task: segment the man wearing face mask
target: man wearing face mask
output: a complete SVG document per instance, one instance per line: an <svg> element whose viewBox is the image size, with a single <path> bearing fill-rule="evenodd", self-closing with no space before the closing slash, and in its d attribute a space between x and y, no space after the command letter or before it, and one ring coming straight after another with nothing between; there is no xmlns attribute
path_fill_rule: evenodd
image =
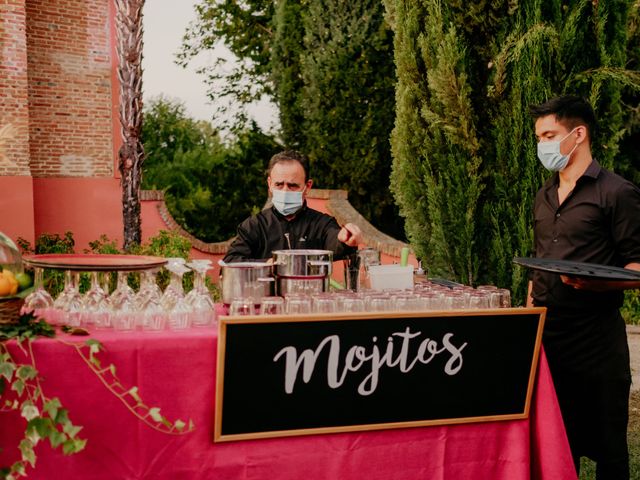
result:
<svg viewBox="0 0 640 480"><path fill-rule="evenodd" d="M296 151L288 150L274 155L269 162L267 183L272 196L272 207L262 210L258 215L248 218L239 225L236 238L231 245L224 258L224 262L251 261L260 261L272 259L272 251L290 249L320 249L333 251L334 259L339 259L355 251L363 236L358 226L348 223L340 227L333 217L309 208L306 204L306 198L312 186L312 181L308 175L308 158Z"/></svg>
<svg viewBox="0 0 640 480"><path fill-rule="evenodd" d="M622 282L570 277L535 270L529 288L528 305L547 306L543 343L556 389L575 465L578 471L581 455L596 460L597 479L630 479L627 440L628 404L631 375L625 325L619 311L623 298L622 289L640 288L640 282ZM562 96L531 108L538 144L537 151L540 162L554 174L537 193L534 206L535 225L534 230L536 257L576 261L640 270L640 189L619 176L601 167L591 155L591 144L595 129L595 114L587 102L577 96Z"/></svg>

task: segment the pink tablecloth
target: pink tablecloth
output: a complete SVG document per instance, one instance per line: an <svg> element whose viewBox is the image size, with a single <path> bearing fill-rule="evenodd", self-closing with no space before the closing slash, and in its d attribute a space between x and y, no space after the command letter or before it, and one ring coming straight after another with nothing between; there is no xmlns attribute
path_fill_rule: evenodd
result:
<svg viewBox="0 0 640 480"><path fill-rule="evenodd" d="M524 420L272 439L212 444L213 430L216 345L217 337L213 331L193 330L181 333L167 332L156 334L101 332L92 336L104 344L106 352L100 355L103 363L115 363L120 381L129 386L138 386L141 397L147 404L159 407L169 419L193 420L196 430L184 436L173 436L153 430L136 419L87 367L75 349L56 340L45 339L34 342L34 355L43 380L42 385L48 397L58 396L69 412L73 422L84 427L80 435L89 440L83 452L67 457L43 443L37 446L38 462L29 479L86 479L90 480L141 479L157 480L202 479L272 479L461 480L523 480L527 479L572 480L576 477L546 360L541 356L530 419ZM25 422L15 413L0 413L0 467L17 457L17 440ZM81 341L85 339L65 337L64 341Z"/></svg>

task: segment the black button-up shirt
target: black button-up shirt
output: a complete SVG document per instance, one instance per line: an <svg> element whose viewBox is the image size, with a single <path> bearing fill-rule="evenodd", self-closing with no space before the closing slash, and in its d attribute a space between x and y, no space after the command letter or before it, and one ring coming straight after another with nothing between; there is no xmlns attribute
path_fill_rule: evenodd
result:
<svg viewBox="0 0 640 480"><path fill-rule="evenodd" d="M559 177L556 173L538 192L534 203L535 225L535 253L538 258L568 260L620 267L633 262L640 262L640 189L621 177L600 167L597 162L593 161L560 206L558 202ZM612 350L626 348L624 328L617 311L623 300L622 291L600 292L578 290L564 284L558 274L534 271L532 295L535 305L548 307L544 336L545 346L550 356L559 355L575 362L603 361Z"/></svg>
<svg viewBox="0 0 640 480"><path fill-rule="evenodd" d="M231 245L224 258L225 262L260 260L272 258L272 252L276 250L297 249L313 249L330 250L334 253L333 260L340 259L357 250L337 240L337 236L341 228L333 217L307 207L306 202L293 219L288 220L273 207L267 208L242 222L237 229L237 236Z"/></svg>

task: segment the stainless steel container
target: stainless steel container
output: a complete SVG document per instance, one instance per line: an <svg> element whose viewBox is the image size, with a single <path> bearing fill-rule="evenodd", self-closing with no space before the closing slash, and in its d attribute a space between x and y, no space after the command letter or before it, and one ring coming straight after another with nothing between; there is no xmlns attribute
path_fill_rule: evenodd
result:
<svg viewBox="0 0 640 480"><path fill-rule="evenodd" d="M274 273L276 281L276 288L277 294L283 296L289 293L305 293L310 294L324 292L329 290L329 283L332 271L333 252L329 250L322 250L292 249L290 250L278 250L273 252L274 266Z"/></svg>
<svg viewBox="0 0 640 480"><path fill-rule="evenodd" d="M275 280L272 274L272 265L262 262L244 262L228 263L220 262L221 270L220 276L221 278L222 302L230 305L234 298L253 298L257 304L261 297L274 295L274 286Z"/></svg>

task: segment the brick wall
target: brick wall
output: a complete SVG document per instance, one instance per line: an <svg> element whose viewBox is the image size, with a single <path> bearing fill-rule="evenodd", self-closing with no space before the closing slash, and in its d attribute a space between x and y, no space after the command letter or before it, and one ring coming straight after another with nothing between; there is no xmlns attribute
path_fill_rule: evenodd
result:
<svg viewBox="0 0 640 480"><path fill-rule="evenodd" d="M2 0L0 4L0 176L12 176L29 175L29 122L28 99L27 55L25 24L25 9L24 0Z"/></svg>
<svg viewBox="0 0 640 480"><path fill-rule="evenodd" d="M34 177L113 177L113 143L111 108L111 46L109 0L26 0L26 34L28 50L28 81L30 150L31 172ZM9 4L20 3L16 0L9 0Z"/></svg>

